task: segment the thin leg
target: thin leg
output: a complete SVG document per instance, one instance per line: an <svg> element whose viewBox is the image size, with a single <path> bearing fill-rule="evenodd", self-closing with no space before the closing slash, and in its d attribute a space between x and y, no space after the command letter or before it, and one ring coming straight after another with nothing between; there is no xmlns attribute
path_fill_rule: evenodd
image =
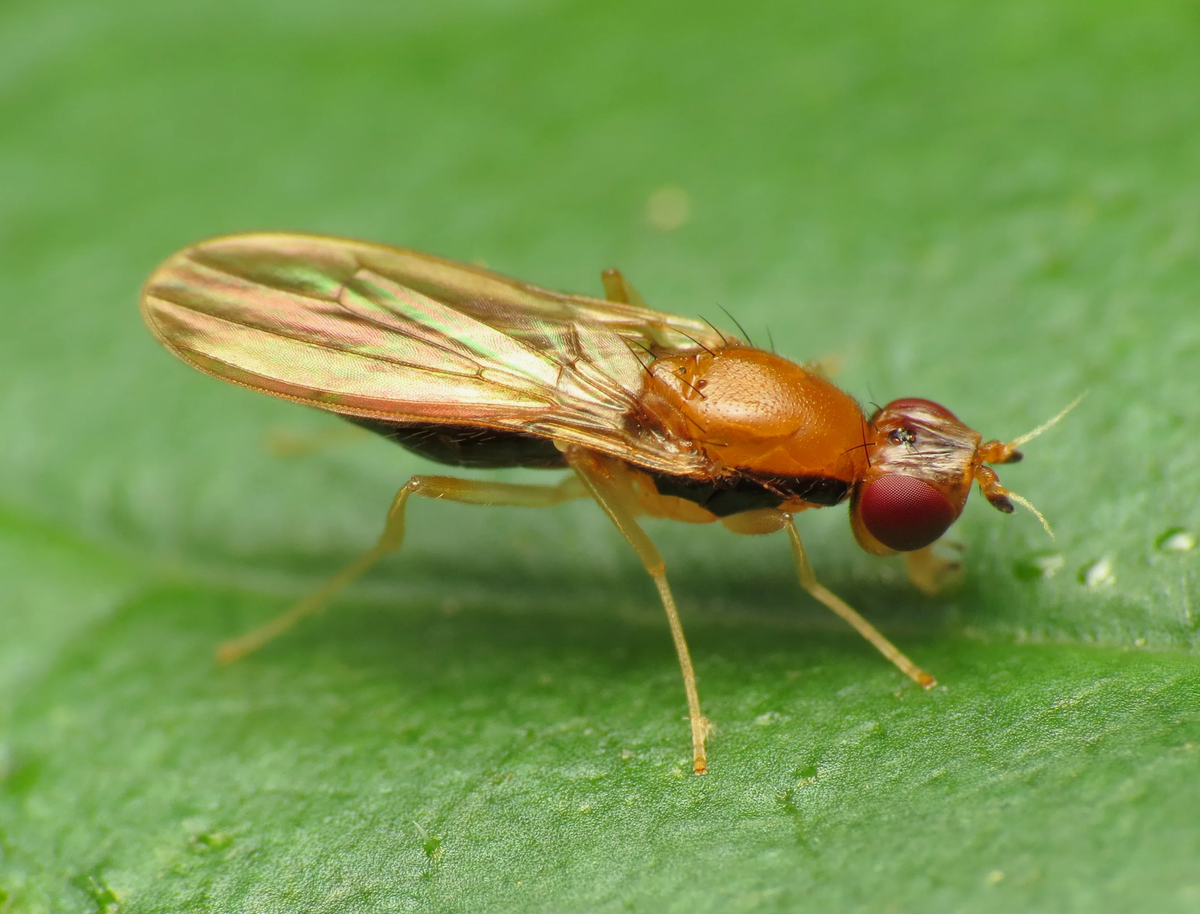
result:
<svg viewBox="0 0 1200 914"><path fill-rule="evenodd" d="M904 673L926 689L936 686L935 678L917 667L872 625L851 607L817 581L804 549L793 518L788 516L786 528L789 535L801 585L812 596L848 623Z"/></svg>
<svg viewBox="0 0 1200 914"><path fill-rule="evenodd" d="M634 549L656 585L667 616L683 677L691 727L694 772L703 775L707 770L705 742L711 726L701 712L694 670L676 606L666 578L665 564L658 550L633 517L628 492L618 477L619 467L605 462L586 452L573 449L567 452L568 461L590 493Z"/></svg>
<svg viewBox="0 0 1200 914"><path fill-rule="evenodd" d="M228 663L254 651L304 618L322 610L328 601L385 555L400 548L404 538L406 505L412 495L478 505L533 507L548 507L568 500L585 497L588 493L574 476L565 478L557 486L537 486L435 476L418 475L412 477L397 493L388 511L384 529L376 544L364 554L339 572L315 592L265 625L218 647L216 657L219 662Z"/></svg>
<svg viewBox="0 0 1200 914"><path fill-rule="evenodd" d="M609 301L641 307L648 307L644 299L618 269L611 268L602 272L601 277L605 292L605 298Z"/></svg>
<svg viewBox="0 0 1200 914"><path fill-rule="evenodd" d="M946 559L934 553L934 544L961 552L964 547L960 543L944 540L915 551L904 553L905 569L912 584L927 595L935 595L959 583L963 575L963 563L955 559Z"/></svg>

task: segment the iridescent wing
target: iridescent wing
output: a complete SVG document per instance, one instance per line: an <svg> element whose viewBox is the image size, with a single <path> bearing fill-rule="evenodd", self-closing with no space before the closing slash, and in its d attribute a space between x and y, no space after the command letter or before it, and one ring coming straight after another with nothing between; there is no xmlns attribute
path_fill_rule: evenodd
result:
<svg viewBox="0 0 1200 914"><path fill-rule="evenodd" d="M647 377L646 354L721 348L727 339L705 324L631 305L547 291L485 270L406 250L318 236L258 234L217 238L177 252L151 275L142 292L142 312L153 333L172 352L201 371L243 386L341 414L392 422L464 424L518 431L591 448L648 467L679 475L701 473L708 462L694 445L644 421L638 398Z"/></svg>

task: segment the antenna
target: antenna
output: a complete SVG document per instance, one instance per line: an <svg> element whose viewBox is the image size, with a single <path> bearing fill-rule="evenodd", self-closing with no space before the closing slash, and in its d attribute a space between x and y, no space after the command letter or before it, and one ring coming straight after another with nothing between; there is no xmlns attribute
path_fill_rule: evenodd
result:
<svg viewBox="0 0 1200 914"><path fill-rule="evenodd" d="M1015 439L1006 445L1007 449L1012 450L1039 436L1055 425L1071 411L1086 397L1089 392L1085 391L1055 416L1031 431ZM1032 506L1025 503L1032 511Z"/></svg>
<svg viewBox="0 0 1200 914"><path fill-rule="evenodd" d="M1020 504L1031 512L1036 516L1051 539L1056 540L1055 535L1052 529L1044 517L1030 501L1015 493L1007 491L1007 497ZM1075 404L1072 404L1068 409L1072 408ZM1047 424L1052 424L1056 419Z"/></svg>

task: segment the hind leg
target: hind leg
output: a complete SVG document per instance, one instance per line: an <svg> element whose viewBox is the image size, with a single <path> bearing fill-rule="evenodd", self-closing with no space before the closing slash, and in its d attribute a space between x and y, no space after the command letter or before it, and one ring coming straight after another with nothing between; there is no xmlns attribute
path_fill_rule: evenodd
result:
<svg viewBox="0 0 1200 914"><path fill-rule="evenodd" d="M408 501L412 495L476 505L547 507L566 501L584 497L588 494L575 476L566 477L557 486L537 486L439 476L415 475L397 493L389 509L383 531L375 545L310 595L282 614L261 627L219 646L216 652L216 659L223 663L231 662L259 648L306 617L321 611L334 596L360 576L385 555L400 548L405 534L405 514Z"/></svg>

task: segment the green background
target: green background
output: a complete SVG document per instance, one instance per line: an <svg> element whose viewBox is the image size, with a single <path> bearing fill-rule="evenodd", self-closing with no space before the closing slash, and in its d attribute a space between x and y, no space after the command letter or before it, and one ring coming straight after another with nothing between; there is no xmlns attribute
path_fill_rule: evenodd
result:
<svg viewBox="0 0 1200 914"><path fill-rule="evenodd" d="M449 4L6 0L0 21L0 911L1193 911L1200 908L1200 643L1195 534L1200 528L1200 8L1194 2L800 3L462 2ZM213 382L171 360L142 329L135 305L141 279L173 249L218 232L293 228L391 242L489 266L552 287L597 294L599 269L619 265L657 308L715 319L728 307L753 336L798 359L835 357L841 385L864 400L920 395L942 401L990 438L1020 435L1087 389L1084 404L1000 474L1056 526L1053 543L1026 511L1005 518L976 496L951 535L966 546L967 580L955 594L930 600L911 590L898 563L862 554L838 509L799 518L818 574L943 683L924 694L798 590L783 537L735 537L720 529L649 523L668 561L715 731L710 776L690 776L682 687L660 607L634 556L592 504L538 512L415 504L407 545L321 617L230 668L213 665L213 645L268 619L373 541L393 490L429 465L379 439L349 437L297 459L274 456L267 435L336 436L336 419ZM646 202L665 186L687 192L691 218L673 231L649 223Z"/></svg>

